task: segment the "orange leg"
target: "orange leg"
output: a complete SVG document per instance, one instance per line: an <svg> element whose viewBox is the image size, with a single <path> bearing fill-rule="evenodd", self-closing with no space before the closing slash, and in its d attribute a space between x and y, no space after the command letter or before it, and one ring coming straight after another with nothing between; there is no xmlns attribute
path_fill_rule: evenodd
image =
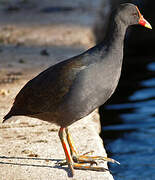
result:
<svg viewBox="0 0 155 180"><path fill-rule="evenodd" d="M110 158L99 156L91 156L87 155L88 153L83 154L85 155L80 155L78 154L71 136L67 128L60 128L59 132L59 136L61 140L62 145L66 156L66 161L59 164L62 165L68 165L73 175L73 168L76 169L88 170L101 171L105 171L109 170L103 167L93 166L94 164L97 165L97 162L95 161L100 161L100 160L114 163L118 163L118 164L120 163ZM67 139L67 144L66 142Z"/></svg>
<svg viewBox="0 0 155 180"><path fill-rule="evenodd" d="M70 170L72 174L72 177L74 175L73 166L73 161L71 156L70 151L68 147L68 143L67 145L66 140L65 128L63 128L61 127L59 131L59 136L64 150L66 158L67 163Z"/></svg>
<svg viewBox="0 0 155 180"><path fill-rule="evenodd" d="M71 154L74 162L75 162L74 166L75 168L75 164L78 169L81 167L78 167L82 164L79 164L79 166L76 164L79 163L90 163L90 166L89 167L94 164L98 165L97 164L96 160L97 161L104 161L120 164L119 162L113 159L107 157L97 156L90 156L86 154L90 154L88 153L86 153L82 155L79 155L77 151L72 138L67 128L65 129L66 131L66 135L67 139L70 149ZM98 170L103 170L102 166L101 168L99 167L92 167L88 169L90 169L93 170L91 169L95 170L100 171ZM86 170L86 166L82 166L85 168Z"/></svg>

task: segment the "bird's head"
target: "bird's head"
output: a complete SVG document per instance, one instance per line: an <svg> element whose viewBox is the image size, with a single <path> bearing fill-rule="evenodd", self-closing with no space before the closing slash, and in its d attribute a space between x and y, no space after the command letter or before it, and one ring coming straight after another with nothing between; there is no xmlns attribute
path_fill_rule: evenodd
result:
<svg viewBox="0 0 155 180"><path fill-rule="evenodd" d="M125 4L121 4L119 7L117 13L118 11L117 17L119 17L119 21L120 20L127 26L137 24L139 24L147 28L152 29L151 25L150 24L147 20L145 20L143 16L140 12L137 6L134 5L130 3L123 3Z"/></svg>

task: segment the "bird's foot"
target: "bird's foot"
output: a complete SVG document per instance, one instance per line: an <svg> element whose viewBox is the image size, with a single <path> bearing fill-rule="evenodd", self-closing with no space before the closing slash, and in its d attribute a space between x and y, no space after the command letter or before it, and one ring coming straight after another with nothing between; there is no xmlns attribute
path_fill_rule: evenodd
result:
<svg viewBox="0 0 155 180"><path fill-rule="evenodd" d="M87 170L100 171L104 171L102 172L106 171L110 171L106 168L97 166L94 166L94 163L96 165L98 164L94 161L90 161L92 162L85 161L84 163L78 162L80 163L73 163L72 166L74 169ZM64 160L60 162L59 161L58 165L63 166L64 166L68 165L67 161ZM87 164L90 163L89 165Z"/></svg>
<svg viewBox="0 0 155 180"><path fill-rule="evenodd" d="M95 165L99 164L96 162L101 161L107 161L108 162L120 164L119 162L111 158L100 156L92 156L86 155L86 153L83 155L77 155L77 154L72 156L74 162L79 163L84 163L97 164Z"/></svg>
<svg viewBox="0 0 155 180"><path fill-rule="evenodd" d="M84 155L79 155L75 154L77 155L72 156L73 161L72 166L74 169L88 170L99 171L110 171L107 168L101 167L98 166L98 161L104 161L120 164L119 162L113 159L105 157L99 156L87 156L85 155L89 153L85 153ZM58 163L60 164L58 165L63 166L68 165L67 161L65 160L62 161Z"/></svg>
<svg viewBox="0 0 155 180"><path fill-rule="evenodd" d="M66 132L67 140L70 150L72 158L75 163L90 163L90 165L96 164L97 166L97 161L105 161L115 163L120 164L119 162L113 159L107 157L97 156L92 156L92 155L94 151L87 152L82 155L79 155L78 151L77 151L72 138L70 133L69 132L67 128L65 130Z"/></svg>
<svg viewBox="0 0 155 180"><path fill-rule="evenodd" d="M66 161L62 161L58 163L59 165L63 166L68 165L69 169L71 173L72 178L74 174L74 169L88 170L101 171L110 171L106 168L98 166L98 162L105 161L120 164L119 162L113 159L105 157L99 156L93 156L89 155L92 154L92 151L79 156L78 151L77 151L71 136L67 128L60 128L59 132L59 136L66 156Z"/></svg>
<svg viewBox="0 0 155 180"><path fill-rule="evenodd" d="M100 171L105 172L106 171L110 171L108 169L103 167L95 166L91 164L89 165L85 163L74 163L73 166L74 169L87 170Z"/></svg>

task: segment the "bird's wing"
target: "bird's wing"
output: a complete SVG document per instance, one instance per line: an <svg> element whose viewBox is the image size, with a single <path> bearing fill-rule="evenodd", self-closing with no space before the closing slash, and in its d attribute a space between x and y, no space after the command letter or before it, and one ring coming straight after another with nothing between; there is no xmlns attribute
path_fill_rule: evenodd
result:
<svg viewBox="0 0 155 180"><path fill-rule="evenodd" d="M87 67L83 63L79 57L74 58L62 62L50 67L28 82L21 90L17 95L16 97L11 111L15 114L24 115L31 115L38 114L44 112L48 112L52 111L57 108L62 101L64 96L68 93L78 73Z"/></svg>

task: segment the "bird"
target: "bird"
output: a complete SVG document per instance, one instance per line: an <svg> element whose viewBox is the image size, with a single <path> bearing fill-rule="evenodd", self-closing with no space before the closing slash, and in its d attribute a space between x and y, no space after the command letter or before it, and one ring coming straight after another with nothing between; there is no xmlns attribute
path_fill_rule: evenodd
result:
<svg viewBox="0 0 155 180"><path fill-rule="evenodd" d="M137 25L139 24L147 28L153 29L150 24L143 16L136 5L129 3L123 3L113 10L111 17L111 25L110 29L107 33L103 42L91 48L80 54L70 58L51 66L26 83L26 84L18 93L10 110L7 115L3 117L3 122L6 122L11 116L26 116L57 124L60 128L58 134L66 157L66 161L59 165L67 165L73 177L74 173L74 169L83 169L90 170L103 171L106 169L97 165L97 160L100 160L119 163L115 160L107 157L95 156L91 156L86 154L80 155L77 151L70 133L68 129L70 125L88 115L108 100L114 92L117 86L121 73L123 58L124 38L128 27L132 25Z"/></svg>

